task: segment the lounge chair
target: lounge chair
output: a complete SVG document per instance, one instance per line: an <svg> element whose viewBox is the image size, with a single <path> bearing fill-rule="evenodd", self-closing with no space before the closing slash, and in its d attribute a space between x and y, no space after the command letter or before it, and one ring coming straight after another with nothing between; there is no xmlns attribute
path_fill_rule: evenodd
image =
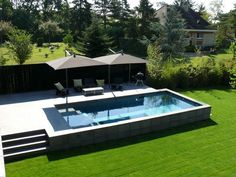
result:
<svg viewBox="0 0 236 177"><path fill-rule="evenodd" d="M93 78L87 78L83 79L83 88L97 87L97 84Z"/></svg>
<svg viewBox="0 0 236 177"><path fill-rule="evenodd" d="M63 96L68 95L69 91L68 93L68 90L65 89L60 82L56 83L54 85L56 89L56 95L60 95Z"/></svg>
<svg viewBox="0 0 236 177"><path fill-rule="evenodd" d="M112 83L111 86L112 90L118 90L122 91L123 89L122 85L123 83L123 79L120 77L116 77L118 78L114 78Z"/></svg>
<svg viewBox="0 0 236 177"><path fill-rule="evenodd" d="M74 89L78 92L81 92L82 90L83 84L82 83L82 79L74 79L73 81L74 85Z"/></svg>
<svg viewBox="0 0 236 177"><path fill-rule="evenodd" d="M96 80L98 88L99 87L104 87L105 83L105 80L103 79L101 80Z"/></svg>

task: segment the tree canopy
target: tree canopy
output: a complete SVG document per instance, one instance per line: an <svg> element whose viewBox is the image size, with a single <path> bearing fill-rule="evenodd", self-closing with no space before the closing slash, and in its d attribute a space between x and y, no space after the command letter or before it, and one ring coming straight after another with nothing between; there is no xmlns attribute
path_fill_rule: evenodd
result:
<svg viewBox="0 0 236 177"><path fill-rule="evenodd" d="M64 40L71 45L79 43L84 44L89 43L93 43L95 33L103 39L108 39L113 42L105 48L114 47L118 50L131 51L139 56L140 52L137 46L144 45L140 41L145 37L150 40L156 38L166 44L173 40L171 48L182 49L182 45L175 43L177 38L182 40L183 37L179 35L182 31L183 25L180 25L180 15L172 13L172 17L167 17L170 26L166 26L162 27L155 16L156 10L150 0L139 0L138 6L132 9L127 0L43 0L23 0L19 1L5 0L0 0L0 26L3 25L0 31L1 43L6 41L6 24L12 24L15 28L26 31L31 37L32 42L36 42L41 44L44 42L59 42ZM184 9L191 8L197 12L206 20L211 20L217 29L217 42L218 46L228 48L230 43L236 35L236 21L235 8L228 13L222 13L222 0L211 0L211 10L214 11L214 18L210 16L209 11L201 4L197 4L197 0L175 0L173 5L180 6ZM159 46L161 51L170 52L170 45L164 46ZM145 50L142 57L148 56ZM154 22L156 30L152 30ZM175 21L179 26L173 26ZM92 19L97 19L95 24ZM90 55L97 55L96 50L95 53ZM84 50L85 54L89 53ZM159 35L160 31L163 34Z"/></svg>

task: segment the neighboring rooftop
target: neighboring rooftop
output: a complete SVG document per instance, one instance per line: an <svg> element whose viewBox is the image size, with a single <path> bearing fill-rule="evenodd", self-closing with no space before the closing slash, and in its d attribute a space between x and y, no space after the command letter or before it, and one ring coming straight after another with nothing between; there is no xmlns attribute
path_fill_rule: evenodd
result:
<svg viewBox="0 0 236 177"><path fill-rule="evenodd" d="M210 23L208 22L204 19L201 16L198 12L196 12L190 8L187 8L177 7L177 9L180 13L182 17L185 21L186 25L186 29L202 29L200 30L209 29L213 29L210 27ZM170 7L174 5L163 5L160 9L156 10L158 11L156 12L161 11L163 12L164 13L156 13L158 18L164 18L166 12L165 12L162 11L164 11Z"/></svg>
<svg viewBox="0 0 236 177"><path fill-rule="evenodd" d="M210 29L210 23L208 22L200 16L198 12L196 12L190 8L186 9L179 7L177 8L179 12L180 12L183 19L185 20L186 24L186 28L189 29Z"/></svg>

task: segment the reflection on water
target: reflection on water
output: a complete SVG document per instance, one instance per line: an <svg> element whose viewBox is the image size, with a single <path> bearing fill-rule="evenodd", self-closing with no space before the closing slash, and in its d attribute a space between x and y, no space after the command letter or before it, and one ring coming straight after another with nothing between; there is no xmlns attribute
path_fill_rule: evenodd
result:
<svg viewBox="0 0 236 177"><path fill-rule="evenodd" d="M142 95L122 97L118 98L107 99L96 101L92 101L69 105L68 111L65 111L65 107L58 110L62 115L64 119L68 122L69 126L73 128L103 124L125 120L143 117L148 116L158 115L175 111L177 111L197 106L196 103L182 99L180 97L167 92L160 92L156 93Z"/></svg>

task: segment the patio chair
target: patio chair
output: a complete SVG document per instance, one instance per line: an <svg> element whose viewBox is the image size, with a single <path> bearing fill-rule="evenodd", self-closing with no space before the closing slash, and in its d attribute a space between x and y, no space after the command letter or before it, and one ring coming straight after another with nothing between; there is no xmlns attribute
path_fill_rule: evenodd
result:
<svg viewBox="0 0 236 177"><path fill-rule="evenodd" d="M98 87L104 87L105 83L105 80L103 79L99 80L96 80Z"/></svg>
<svg viewBox="0 0 236 177"><path fill-rule="evenodd" d="M83 81L83 88L96 87L97 87L97 84L93 78L84 78Z"/></svg>
<svg viewBox="0 0 236 177"><path fill-rule="evenodd" d="M115 77L117 78L114 78L112 83L111 86L112 90L118 90L122 91L123 89L122 85L123 83L123 78L119 77Z"/></svg>
<svg viewBox="0 0 236 177"><path fill-rule="evenodd" d="M56 95L59 95L63 96L68 95L69 91L68 93L68 90L65 89L60 82L58 82L54 84L54 85L56 89Z"/></svg>
<svg viewBox="0 0 236 177"><path fill-rule="evenodd" d="M82 79L73 79L74 87L74 88L77 92L81 92L82 90L83 84L82 83Z"/></svg>

